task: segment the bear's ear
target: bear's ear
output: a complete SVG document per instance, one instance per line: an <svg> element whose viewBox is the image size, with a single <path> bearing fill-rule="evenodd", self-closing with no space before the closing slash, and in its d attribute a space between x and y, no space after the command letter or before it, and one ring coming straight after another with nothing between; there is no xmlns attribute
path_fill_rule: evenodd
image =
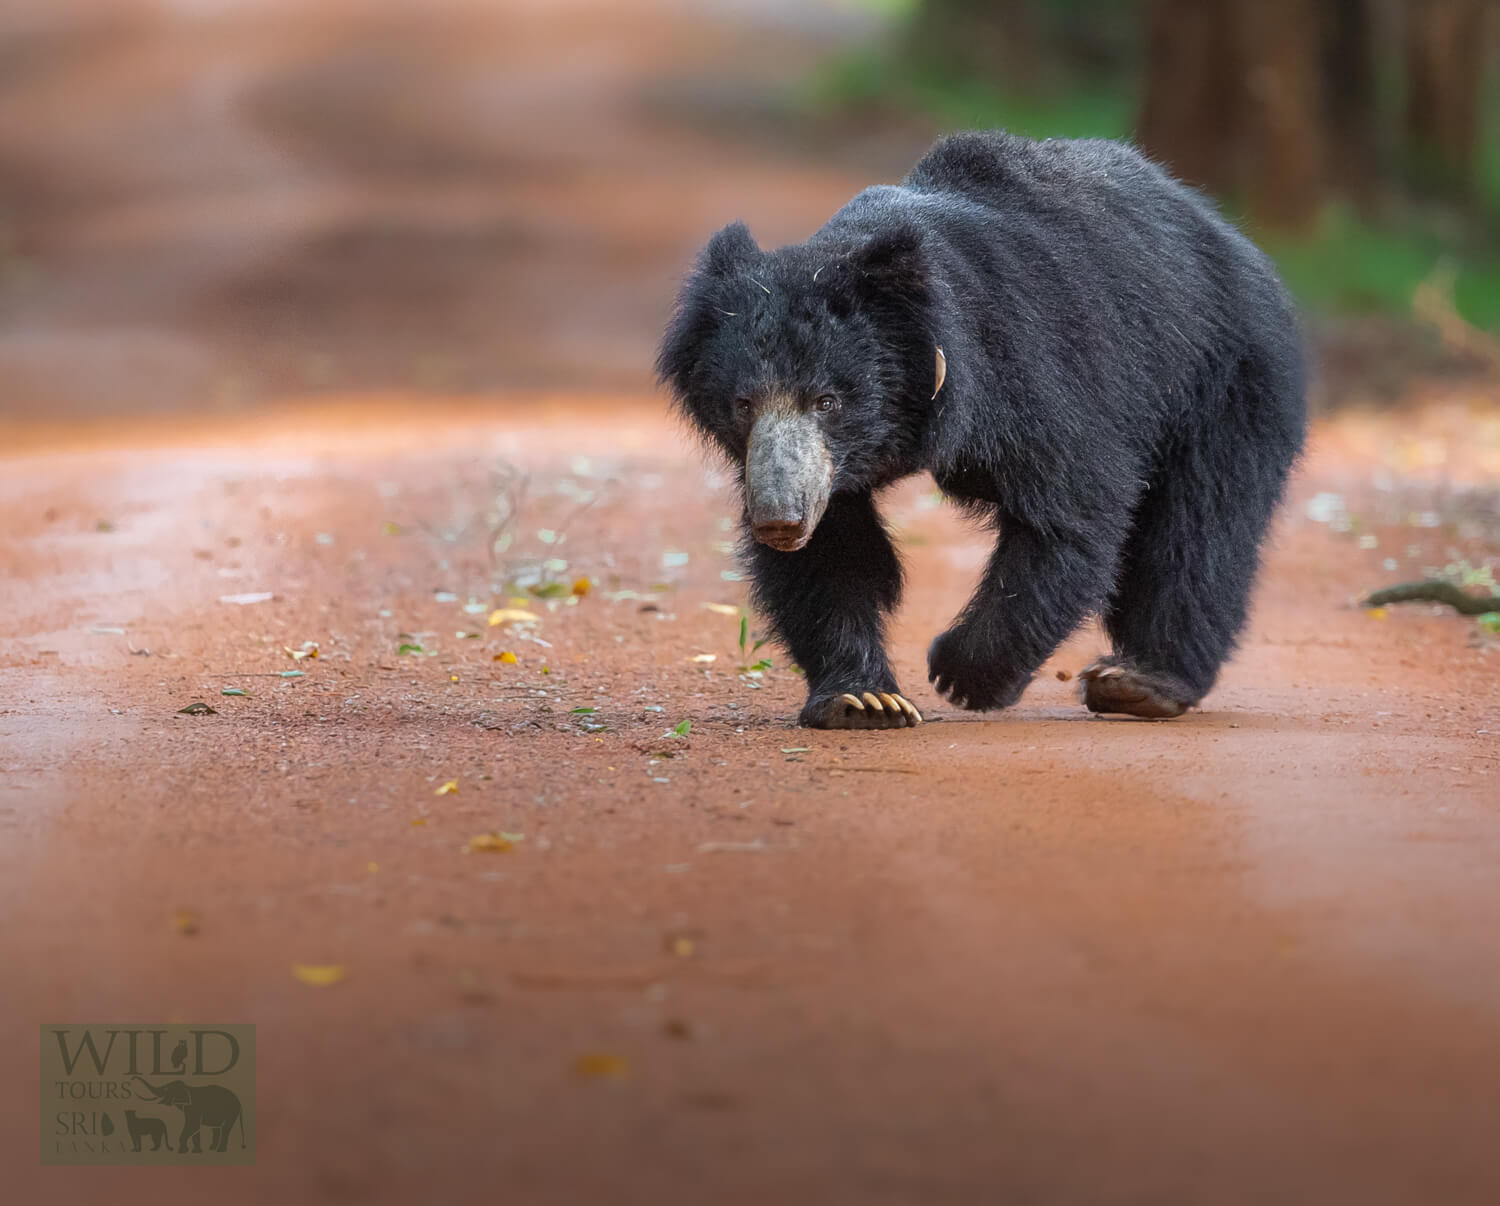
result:
<svg viewBox="0 0 1500 1206"><path fill-rule="evenodd" d="M705 248L701 258L701 267L704 272L716 276L727 276L745 266L761 252L744 221L737 221L716 232Z"/></svg>
<svg viewBox="0 0 1500 1206"><path fill-rule="evenodd" d="M902 222L877 232L851 252L850 261L858 276L881 292L893 290L908 293L924 292L927 286L928 274L921 230L913 225Z"/></svg>
<svg viewBox="0 0 1500 1206"><path fill-rule="evenodd" d="M687 396L690 376L723 316L734 316L715 299L725 290L724 282L747 268L760 251L746 224L738 220L718 231L700 253L695 269L687 278L679 293L676 307L659 347L656 363L659 380L684 400Z"/></svg>

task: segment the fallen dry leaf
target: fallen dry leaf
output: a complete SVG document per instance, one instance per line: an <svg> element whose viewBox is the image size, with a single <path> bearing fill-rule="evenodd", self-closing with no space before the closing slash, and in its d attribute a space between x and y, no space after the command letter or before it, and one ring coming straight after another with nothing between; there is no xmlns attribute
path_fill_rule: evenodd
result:
<svg viewBox="0 0 1500 1206"><path fill-rule="evenodd" d="M630 1064L623 1058L615 1055L598 1053L591 1053L578 1056L574 1062L574 1071L584 1079L621 1080L628 1078L631 1073Z"/></svg>
<svg viewBox="0 0 1500 1206"><path fill-rule="evenodd" d="M517 664L519 659L515 653L510 651L504 651L493 656L492 661L508 664Z"/></svg>
<svg viewBox="0 0 1500 1206"><path fill-rule="evenodd" d="M592 584L588 578L584 577L580 577L575 579L572 585L572 594L578 597L582 597L587 595L591 589Z"/></svg>
<svg viewBox="0 0 1500 1206"><path fill-rule="evenodd" d="M459 998L467 1003L477 1005L492 1004L495 1000L495 995L487 989L472 970L460 969L456 978Z"/></svg>
<svg viewBox="0 0 1500 1206"><path fill-rule="evenodd" d="M470 838L465 848L465 853L482 852L508 852L513 849L514 843L510 838L494 832L476 834Z"/></svg>
<svg viewBox="0 0 1500 1206"><path fill-rule="evenodd" d="M699 664L710 664L716 661L717 655L710 653L702 653L691 656L688 660L692 663Z"/></svg>
<svg viewBox="0 0 1500 1206"><path fill-rule="evenodd" d="M410 823L413 827L420 826L425 826L429 823L426 817L412 819Z"/></svg>
<svg viewBox="0 0 1500 1206"><path fill-rule="evenodd" d="M190 910L180 909L175 914L173 918L173 926L180 933L186 936L192 936L198 934L200 927L198 914Z"/></svg>
<svg viewBox="0 0 1500 1206"><path fill-rule="evenodd" d="M452 794L456 794L458 790L458 781L454 779L445 782L435 790L434 795L441 796Z"/></svg>
<svg viewBox="0 0 1500 1206"><path fill-rule="evenodd" d="M740 616L740 609L733 605L714 602L705 602L701 605L706 609L716 613L736 617Z"/></svg>
<svg viewBox="0 0 1500 1206"><path fill-rule="evenodd" d="M488 619L488 625L492 627L510 623L535 624L539 623L539 617L530 611L517 608L503 608L492 611Z"/></svg>
<svg viewBox="0 0 1500 1206"><path fill-rule="evenodd" d="M327 987L338 984L347 977L347 968L343 965L311 965L293 964L291 969L294 977L299 981L310 986Z"/></svg>

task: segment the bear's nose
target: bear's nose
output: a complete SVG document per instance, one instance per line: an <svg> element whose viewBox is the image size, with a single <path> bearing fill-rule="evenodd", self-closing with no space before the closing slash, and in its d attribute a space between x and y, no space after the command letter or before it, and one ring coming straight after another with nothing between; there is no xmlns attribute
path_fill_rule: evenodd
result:
<svg viewBox="0 0 1500 1206"><path fill-rule="evenodd" d="M810 537L810 532L805 522L801 520L767 520L756 522L752 525L752 534L755 540L781 551L794 551L803 547Z"/></svg>

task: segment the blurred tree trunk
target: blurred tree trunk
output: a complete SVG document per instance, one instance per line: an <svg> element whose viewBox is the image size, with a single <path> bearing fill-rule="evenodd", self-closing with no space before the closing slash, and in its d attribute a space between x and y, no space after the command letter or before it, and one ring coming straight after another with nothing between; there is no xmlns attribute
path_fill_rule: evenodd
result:
<svg viewBox="0 0 1500 1206"><path fill-rule="evenodd" d="M1228 192L1236 182L1236 134L1240 124L1239 93L1231 84L1238 72L1232 25L1233 0L1153 0L1147 11L1145 91L1138 138L1148 154L1168 164L1178 176L1192 184L1220 193Z"/></svg>
<svg viewBox="0 0 1500 1206"><path fill-rule="evenodd" d="M1329 138L1322 71L1323 31L1317 0L1251 0L1238 6L1238 33L1242 51L1240 86L1243 94L1243 188L1250 213L1261 223L1284 229L1304 228L1316 218L1327 195Z"/></svg>
<svg viewBox="0 0 1500 1206"><path fill-rule="evenodd" d="M1405 15L1405 48L1407 83L1406 136L1417 190L1460 202L1471 200L1475 192L1485 34L1485 0L1407 0Z"/></svg>
<svg viewBox="0 0 1500 1206"><path fill-rule="evenodd" d="M1148 10L1146 87L1139 133L1145 149L1190 182L1223 194L1241 194L1256 221L1285 229L1305 226L1317 216L1328 187L1328 120L1324 81L1326 36L1325 7L1316 0L1153 0Z"/></svg>
<svg viewBox="0 0 1500 1206"><path fill-rule="evenodd" d="M1377 114L1375 15L1368 0L1330 0L1326 7L1322 61L1323 97L1330 171L1338 188L1363 209L1372 197L1380 174Z"/></svg>

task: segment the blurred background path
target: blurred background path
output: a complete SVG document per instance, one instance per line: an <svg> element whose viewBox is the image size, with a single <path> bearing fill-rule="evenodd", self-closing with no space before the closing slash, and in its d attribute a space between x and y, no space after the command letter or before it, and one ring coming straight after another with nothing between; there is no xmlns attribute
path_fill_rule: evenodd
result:
<svg viewBox="0 0 1500 1206"><path fill-rule="evenodd" d="M734 214L761 215L760 237L775 243L805 236L865 181L850 171L733 145L685 120L697 106L792 84L820 53L871 28L871 20L826 5L574 0L559 3L225 0L71 0L8 8L0 18L0 369L5 413L64 415L235 407L271 396L374 386L474 393L513 387L647 389L653 345L679 277L704 237ZM893 173L910 160L895 147Z"/></svg>
<svg viewBox="0 0 1500 1206"><path fill-rule="evenodd" d="M1354 397L1398 395L1410 368L1448 367L1404 320L1415 286L1445 257L1455 257L1459 308L1482 327L1499 321L1500 112L1468 47L1494 47L1474 20L1478 0L1409 7L1432 18L1401 26L1401 0L1363 0L1324 9L1292 0L1282 18L1251 4L1229 39L1176 0L1112 7L1097 0L822 0L758 4L743 0L506 0L53 0L0 11L0 417L228 411L286 395L382 388L479 395L514 388L646 389L652 343L682 271L707 232L742 214L769 245L804 237L859 186L900 177L939 128L1000 123L1032 133L1130 134L1267 225L1291 284L1317 311L1327 390L1354 378ZM1459 79L1427 107L1459 131L1455 156L1469 174L1461 205L1437 196L1398 136L1400 106L1363 77L1418 75L1413 48L1431 45L1436 80ZM1493 337L1476 363L1500 364ZM907 35L898 15L921 16Z"/></svg>

